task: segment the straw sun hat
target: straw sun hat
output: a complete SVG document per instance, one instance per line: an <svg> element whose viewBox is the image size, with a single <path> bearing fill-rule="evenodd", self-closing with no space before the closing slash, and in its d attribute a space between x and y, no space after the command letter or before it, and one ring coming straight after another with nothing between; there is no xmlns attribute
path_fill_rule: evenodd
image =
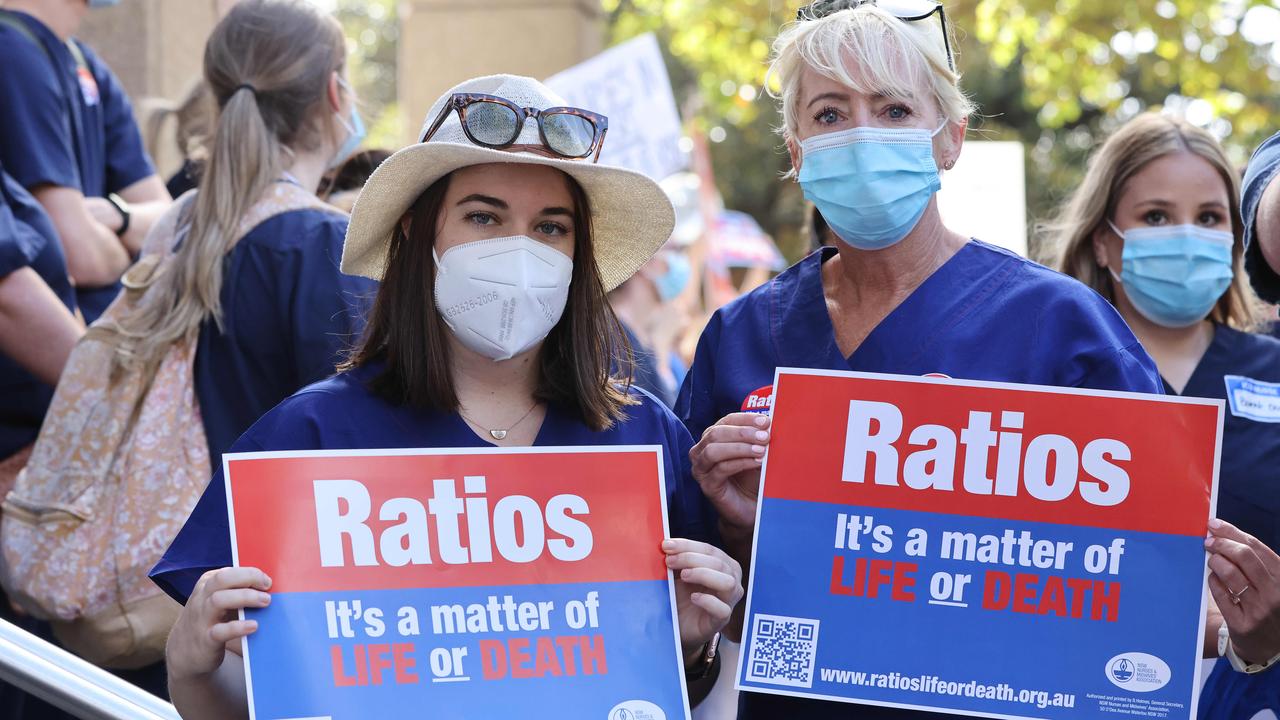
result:
<svg viewBox="0 0 1280 720"><path fill-rule="evenodd" d="M674 210L658 184L642 174L621 168L529 153L492 149L474 144L465 136L456 111L451 113L429 142L413 144L393 154L373 172L354 207L345 240L341 268L344 273L380 280L384 273L393 230L418 197L437 180L458 168L491 163L517 163L555 167L576 180L583 188L591 206L595 259L606 291L615 288L641 267L667 241L674 226ZM468 80L448 91L434 103L424 122L421 138L454 93L481 93L500 96L522 107L542 109L567 105L563 99L533 78L508 75L495 75ZM529 117L515 143L541 146L537 122Z"/></svg>

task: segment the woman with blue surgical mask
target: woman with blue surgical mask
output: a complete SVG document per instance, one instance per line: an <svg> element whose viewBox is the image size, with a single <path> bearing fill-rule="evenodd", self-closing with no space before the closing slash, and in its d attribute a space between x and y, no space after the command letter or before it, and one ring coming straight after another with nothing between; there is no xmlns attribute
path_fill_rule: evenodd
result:
<svg viewBox="0 0 1280 720"><path fill-rule="evenodd" d="M705 328L676 409L698 441L691 453L694 477L719 513L719 529L727 550L745 564L750 554L761 466L770 438L768 411L775 369L782 366L913 375L941 374L955 378L1147 393L1162 392L1157 367L1113 307L1083 285L1014 254L947 228L939 214L936 193L960 153L972 105L961 90L941 5L927 0L823 0L808 7L776 39L771 73L780 90L783 135L791 154L795 178L836 236L835 247L821 248L765 285L716 312ZM784 717L882 719L951 716L890 708L850 705L755 693L742 694L739 719ZM868 648L900 644L906 629L869 619L849 641ZM822 584L794 589L798 593L828 593Z"/></svg>
<svg viewBox="0 0 1280 720"><path fill-rule="evenodd" d="M1084 181L1048 230L1060 270L1088 284L1113 303L1155 361L1166 393L1226 400L1217 506L1218 516L1255 536L1273 550L1280 550L1280 346L1280 341L1248 332L1255 325L1257 304L1242 268L1243 248L1238 179L1221 146L1210 134L1179 119L1147 113L1132 120L1109 138L1091 161ZM1254 677L1231 668L1266 663L1267 656L1241 662L1233 646L1223 643L1223 656L1208 682L1200 704L1200 719L1249 719L1262 710L1280 711L1280 676L1273 672ZM1259 599L1256 584L1224 567L1219 577L1228 602L1220 602L1227 627L1226 637L1250 620L1241 616Z"/></svg>

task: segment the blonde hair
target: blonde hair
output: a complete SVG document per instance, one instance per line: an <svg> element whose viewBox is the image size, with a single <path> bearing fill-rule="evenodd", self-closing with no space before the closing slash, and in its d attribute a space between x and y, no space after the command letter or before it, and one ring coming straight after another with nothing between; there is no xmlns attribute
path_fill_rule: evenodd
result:
<svg viewBox="0 0 1280 720"><path fill-rule="evenodd" d="M1148 112L1134 118L1114 133L1090 159L1084 179L1056 217L1038 228L1055 268L1089 286L1114 304L1115 296L1113 281L1108 271L1097 264L1092 238L1100 231L1112 232L1106 223L1113 218L1116 205L1131 179L1153 161L1178 153L1190 153L1208 162L1218 173L1226 186L1233 239L1232 251L1234 278L1209 315L1212 321L1247 330L1255 326L1260 318L1258 302L1250 289L1243 267L1243 224L1240 212L1240 192L1238 178L1221 145L1210 133L1181 119Z"/></svg>
<svg viewBox="0 0 1280 720"><path fill-rule="evenodd" d="M213 123L216 117L216 106L205 82L202 78L196 81L180 101L154 100L149 103L149 110L145 124L145 144L151 157L156 157L162 152L161 141L167 121L171 118L176 122L174 140L178 153L183 160L201 164L206 156L205 146L213 129Z"/></svg>
<svg viewBox="0 0 1280 720"><path fill-rule="evenodd" d="M246 0L235 5L213 30L204 53L204 82L219 108L192 217L180 220L190 228L167 270L150 288L141 305L122 322L123 331L141 340L134 356L119 362L141 362L145 368L159 362L171 343L193 337L206 318L213 317L221 325L220 297L223 280L223 258L232 248L242 218L282 172L281 155L296 149L315 150L334 121L326 108L329 76L344 67L345 39L338 23L302 0Z"/></svg>
<svg viewBox="0 0 1280 720"><path fill-rule="evenodd" d="M960 75L949 66L941 23L934 16L918 21L905 21L876 6L869 4L839 11L819 19L799 20L785 27L773 44L774 58L769 69L767 87L776 79L780 88L776 94L784 122L780 130L785 139L794 140L799 121L798 103L802 70L806 66L862 94L879 94L900 98L910 97L925 87L932 94L943 117L950 122L963 122L974 112L975 106L959 86Z"/></svg>

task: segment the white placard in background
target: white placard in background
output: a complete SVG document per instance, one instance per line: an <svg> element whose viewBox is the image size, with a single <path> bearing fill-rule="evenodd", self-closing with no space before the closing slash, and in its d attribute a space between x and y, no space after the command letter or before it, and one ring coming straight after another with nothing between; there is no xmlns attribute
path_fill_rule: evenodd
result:
<svg viewBox="0 0 1280 720"><path fill-rule="evenodd" d="M942 174L942 189L938 195L939 208L944 222L949 229L1011 250L1025 257L1028 251L1025 177L1023 144L1018 142L966 141L955 168Z"/></svg>
<svg viewBox="0 0 1280 720"><path fill-rule="evenodd" d="M679 146L682 128L672 88L656 37L650 33L625 42L547 79L545 83L564 97L569 105L606 115L610 121L600 163L620 166L639 171L658 181L686 167L687 161Z"/></svg>

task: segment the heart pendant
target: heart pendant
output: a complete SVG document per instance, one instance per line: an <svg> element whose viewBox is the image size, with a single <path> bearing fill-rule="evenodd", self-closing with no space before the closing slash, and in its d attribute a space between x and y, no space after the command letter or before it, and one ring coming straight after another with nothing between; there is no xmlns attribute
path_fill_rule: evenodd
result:
<svg viewBox="0 0 1280 720"><path fill-rule="evenodd" d="M499 429L491 429L489 431L492 437L497 440L503 440L507 436L508 432L507 430Z"/></svg>

